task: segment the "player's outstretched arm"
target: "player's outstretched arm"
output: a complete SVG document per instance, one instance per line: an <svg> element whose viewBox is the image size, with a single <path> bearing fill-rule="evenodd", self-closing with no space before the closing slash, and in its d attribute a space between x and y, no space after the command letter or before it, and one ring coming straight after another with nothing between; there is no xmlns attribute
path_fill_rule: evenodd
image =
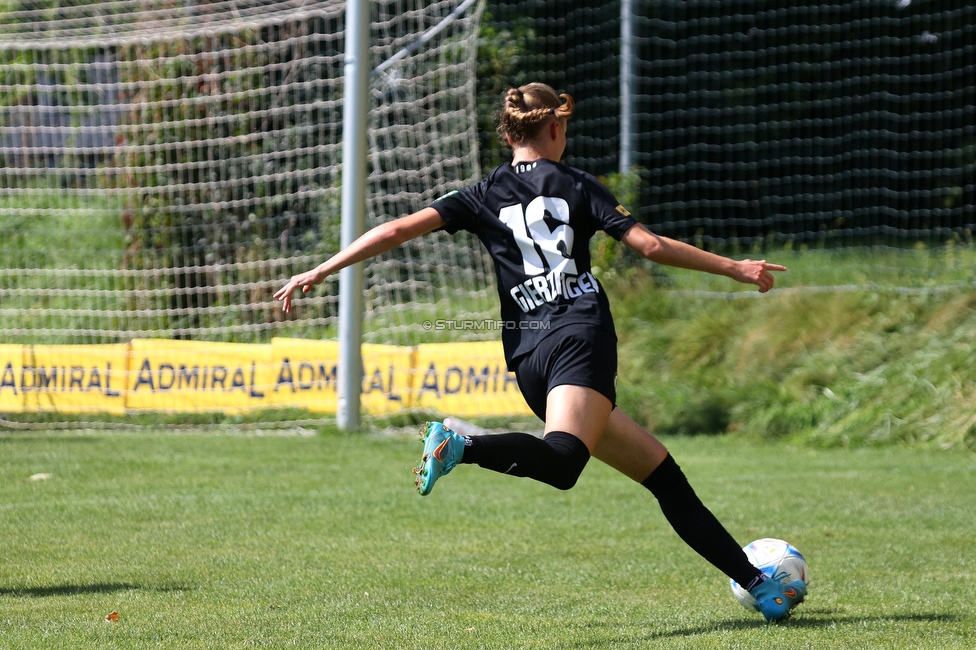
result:
<svg viewBox="0 0 976 650"><path fill-rule="evenodd" d="M761 292L766 292L774 286L772 271L787 271L786 267L761 260L734 260L710 253L676 240L653 233L641 224L636 224L629 229L622 238L623 242L647 259L661 264L727 276L737 281L757 285Z"/></svg>
<svg viewBox="0 0 976 650"><path fill-rule="evenodd" d="M377 226L364 234L344 249L313 269L291 277L287 284L274 294L274 299L282 301L282 311L291 312L292 293L299 288L306 293L314 286L322 282L330 275L346 267L365 260L392 249L408 241L445 225L444 221L438 212L432 208L426 208L420 211Z"/></svg>

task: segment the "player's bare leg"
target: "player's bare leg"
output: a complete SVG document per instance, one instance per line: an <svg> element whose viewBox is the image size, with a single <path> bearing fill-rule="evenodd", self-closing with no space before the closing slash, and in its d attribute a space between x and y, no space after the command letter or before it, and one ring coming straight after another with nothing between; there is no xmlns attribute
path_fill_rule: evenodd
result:
<svg viewBox="0 0 976 650"><path fill-rule="evenodd" d="M605 431L594 449L594 456L650 490L658 500L665 516L683 541L707 560L756 596L758 606L768 621L781 620L789 615L791 609L804 599L805 585L782 585L766 580L766 576L750 563L740 546L708 509L704 506L664 445L653 435L630 418L618 408L612 411Z"/></svg>
<svg viewBox="0 0 976 650"><path fill-rule="evenodd" d="M608 398L594 389L571 385L560 385L551 389L547 396L545 435L555 431L567 432L580 439L592 455L606 429L614 406Z"/></svg>
<svg viewBox="0 0 976 650"><path fill-rule="evenodd" d="M638 483L642 482L668 457L668 450L660 441L643 427L636 423L619 408L615 408L610 414L606 428L598 443L592 453L594 457L616 469Z"/></svg>

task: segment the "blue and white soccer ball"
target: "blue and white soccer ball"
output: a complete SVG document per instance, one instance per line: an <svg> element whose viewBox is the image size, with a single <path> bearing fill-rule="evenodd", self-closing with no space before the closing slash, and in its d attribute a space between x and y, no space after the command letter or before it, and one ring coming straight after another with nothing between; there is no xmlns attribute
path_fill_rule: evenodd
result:
<svg viewBox="0 0 976 650"><path fill-rule="evenodd" d="M804 557L795 547L783 540L772 538L764 538L752 542L744 547L744 551L751 563L772 579L782 583L787 583L798 579L802 580L809 585L810 580L808 567ZM734 580L730 580L733 596L747 609L758 611L756 602L752 595Z"/></svg>

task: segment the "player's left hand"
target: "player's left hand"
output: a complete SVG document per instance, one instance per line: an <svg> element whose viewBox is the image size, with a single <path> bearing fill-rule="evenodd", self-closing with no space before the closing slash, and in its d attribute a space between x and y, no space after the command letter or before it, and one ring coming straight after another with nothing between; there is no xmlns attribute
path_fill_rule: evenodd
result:
<svg viewBox="0 0 976 650"><path fill-rule="evenodd" d="M735 279L744 283L754 284L758 286L760 292L764 293L773 288L775 281L771 271L787 271L786 267L781 265L768 263L764 260L747 260L737 261Z"/></svg>

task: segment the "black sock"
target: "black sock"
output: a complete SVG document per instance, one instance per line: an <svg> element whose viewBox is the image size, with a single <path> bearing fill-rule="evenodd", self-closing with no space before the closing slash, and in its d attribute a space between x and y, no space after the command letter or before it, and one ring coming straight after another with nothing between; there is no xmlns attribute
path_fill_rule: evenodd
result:
<svg viewBox="0 0 976 650"><path fill-rule="evenodd" d="M708 509L702 504L674 459L669 454L662 463L642 484L653 493L658 500L665 516L682 540L698 553L728 576L748 590L763 580L766 576L751 564L740 546Z"/></svg>
<svg viewBox="0 0 976 650"><path fill-rule="evenodd" d="M551 431L542 439L526 433L511 433L492 435L469 436L465 438L466 446L461 462L477 464L484 468L515 476L532 478L562 490L567 490L573 487L590 457L588 449L580 439L566 432Z"/></svg>

